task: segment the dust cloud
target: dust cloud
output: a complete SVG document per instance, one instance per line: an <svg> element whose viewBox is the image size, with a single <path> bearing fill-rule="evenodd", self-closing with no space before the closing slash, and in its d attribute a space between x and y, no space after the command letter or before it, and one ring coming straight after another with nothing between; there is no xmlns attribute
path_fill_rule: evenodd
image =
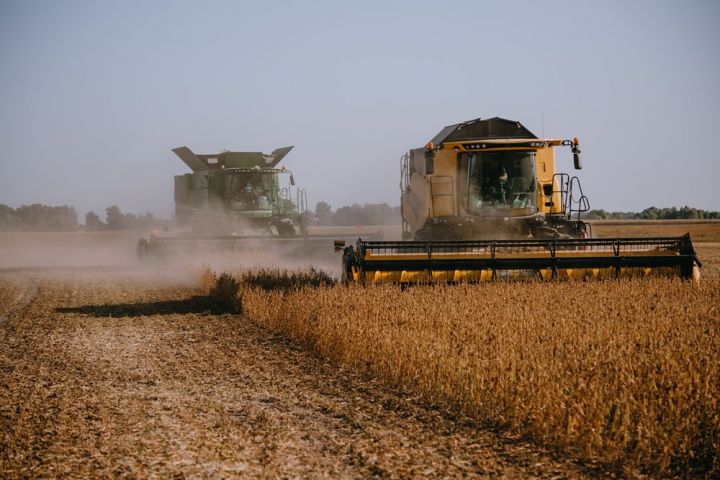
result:
<svg viewBox="0 0 720 480"><path fill-rule="evenodd" d="M89 267L128 267L137 265L135 246L139 235L135 232L25 232L21 233L0 233L0 269L32 268Z"/></svg>
<svg viewBox="0 0 720 480"><path fill-rule="evenodd" d="M340 273L340 254L333 249L333 239L343 239L350 243L359 238L379 237L389 239L399 236L399 227L339 227L311 229L310 235L315 237L308 245L301 240L285 241L270 237L249 242L236 242L232 248L211 241L182 246L182 241L174 242L171 236L168 245L179 244L178 248L173 248L159 256L152 256L142 263L138 258L136 249L139 238L149 238L148 232L126 231L84 232L29 232L0 234L0 270L49 269L67 271L77 271L97 269L110 270L165 276L177 280L206 266L216 271L236 271L252 269L280 269L297 270L318 269L338 277Z"/></svg>

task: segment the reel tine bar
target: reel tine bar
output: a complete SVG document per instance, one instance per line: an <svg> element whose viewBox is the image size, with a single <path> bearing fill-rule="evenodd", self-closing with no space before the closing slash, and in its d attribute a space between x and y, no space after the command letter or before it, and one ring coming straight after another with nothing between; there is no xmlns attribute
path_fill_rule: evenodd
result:
<svg viewBox="0 0 720 480"><path fill-rule="evenodd" d="M701 266L693 248L689 235L678 237L592 239L513 240L407 241L365 241L359 239L354 253L351 246L345 254L353 256L346 265L355 265L364 283L364 272L447 271L488 270L494 279L498 272L524 270L537 272L548 269L556 279L560 270L585 269L611 269L618 278L624 269L677 267L682 278L687 279L693 277L693 268Z"/></svg>

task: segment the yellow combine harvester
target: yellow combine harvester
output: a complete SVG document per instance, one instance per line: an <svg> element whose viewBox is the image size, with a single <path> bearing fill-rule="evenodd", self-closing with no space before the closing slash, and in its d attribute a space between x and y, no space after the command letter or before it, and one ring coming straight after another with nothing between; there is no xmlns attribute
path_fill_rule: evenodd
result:
<svg viewBox="0 0 720 480"><path fill-rule="evenodd" d="M424 147L409 151L401 160L401 202L403 241L359 241L355 247L338 242L337 247L344 248L342 268L344 281L405 283L458 282L476 282L507 278L572 279L638 277L659 275L698 279L700 263L695 254L689 235L680 237L592 239L590 226L581 220L580 214L589 210L589 203L582 191L578 177L556 171L555 147L571 148L576 170L581 168L579 140L539 139L519 122L496 117L484 120L478 119L446 127Z"/></svg>

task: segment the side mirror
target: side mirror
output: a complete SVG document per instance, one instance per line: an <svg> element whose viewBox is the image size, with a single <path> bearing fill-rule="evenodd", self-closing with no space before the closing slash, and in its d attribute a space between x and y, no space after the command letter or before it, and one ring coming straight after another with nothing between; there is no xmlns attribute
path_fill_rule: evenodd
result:
<svg viewBox="0 0 720 480"><path fill-rule="evenodd" d="M575 144L572 148L573 157L574 165L575 169L578 170L582 169L581 156L580 157L581 152L579 146Z"/></svg>
<svg viewBox="0 0 720 480"><path fill-rule="evenodd" d="M553 185L551 184L543 184L542 189L543 191L543 195L547 196L551 196L553 193Z"/></svg>
<svg viewBox="0 0 720 480"><path fill-rule="evenodd" d="M293 175L291 173L290 178L290 185L295 186L295 183Z"/></svg>

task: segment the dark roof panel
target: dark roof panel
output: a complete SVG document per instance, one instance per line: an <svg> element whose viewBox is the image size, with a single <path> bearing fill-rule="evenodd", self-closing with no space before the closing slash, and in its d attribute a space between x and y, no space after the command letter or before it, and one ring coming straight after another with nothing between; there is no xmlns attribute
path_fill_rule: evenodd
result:
<svg viewBox="0 0 720 480"><path fill-rule="evenodd" d="M480 118L464 122L446 127L434 137L431 141L436 145L448 142L497 139L508 138L538 138L519 122L496 117L488 119L482 120Z"/></svg>

